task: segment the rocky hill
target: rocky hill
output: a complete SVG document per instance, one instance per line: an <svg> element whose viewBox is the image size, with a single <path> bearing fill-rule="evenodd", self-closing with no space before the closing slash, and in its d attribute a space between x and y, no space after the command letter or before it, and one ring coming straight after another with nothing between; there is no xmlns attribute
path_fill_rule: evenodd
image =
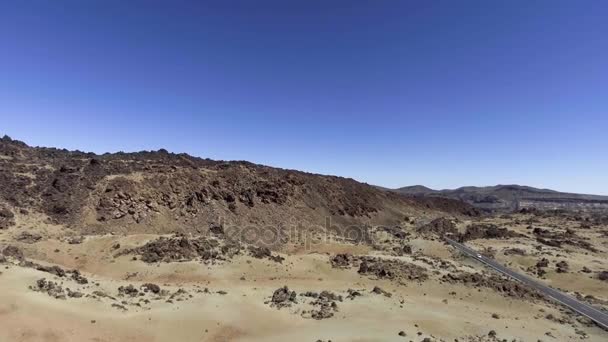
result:
<svg viewBox="0 0 608 342"><path fill-rule="evenodd" d="M247 228L254 234L261 227L273 227L281 231L287 230L288 225L302 229L326 229L330 225L340 234L347 227L383 224L394 225L411 218L422 217L428 218L445 215L476 215L477 211L472 207L459 201L436 198L418 198L380 190L352 179L314 174L259 165L243 161L215 161L160 150L151 152L96 154L55 148L33 147L5 136L0 141L0 223L8 227L17 215L39 215L49 222L66 226L85 234L110 232L139 233L200 232L221 224L228 230L241 231Z"/></svg>
<svg viewBox="0 0 608 342"><path fill-rule="evenodd" d="M547 189L540 189L528 186L514 185L500 185L484 187L469 186L451 190L435 190L419 185L415 185L392 190L399 193L410 195L428 197L438 197L462 200L481 209L491 211L511 211L525 208L548 209L585 210L595 210L608 211L608 196L565 193Z"/></svg>

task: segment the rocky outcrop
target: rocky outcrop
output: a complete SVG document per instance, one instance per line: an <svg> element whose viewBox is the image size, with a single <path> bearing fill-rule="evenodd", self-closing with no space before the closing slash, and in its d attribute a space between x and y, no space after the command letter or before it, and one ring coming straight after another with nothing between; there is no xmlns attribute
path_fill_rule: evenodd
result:
<svg viewBox="0 0 608 342"><path fill-rule="evenodd" d="M444 217L440 217L418 228L417 231L422 234L435 234L441 236L448 234L458 234L458 230L452 220Z"/></svg>
<svg viewBox="0 0 608 342"><path fill-rule="evenodd" d="M464 234L460 234L459 240L462 242L477 239L502 239L516 237L522 237L523 235L517 233L509 230L506 228L499 227L493 224L486 224L481 223L477 224L473 224L468 226Z"/></svg>
<svg viewBox="0 0 608 342"><path fill-rule="evenodd" d="M450 273L442 277L443 280L449 283L461 283L468 286L488 288L492 289L506 296L521 299L543 299L544 297L537 291L518 282L495 275L484 275L477 273L459 272L461 273Z"/></svg>
<svg viewBox="0 0 608 342"><path fill-rule="evenodd" d="M474 208L459 201L440 199L419 199L384 191L352 179L274 168L242 161L225 162L198 158L183 154L170 153L165 150L131 153L97 154L51 148L30 147L23 143L10 139L0 139L0 203L7 203L0 208L0 230L13 224L14 217L12 210L43 213L56 223L65 224L85 234L111 232L120 228L122 233L173 233L179 231L205 233L210 225L223 221L225 232L243 231L250 227L272 227L282 230L289 219L306 228L317 226L325 227L327 221L331 222L332 233L343 235L349 227L357 226L363 230L367 224L392 226L405 216L412 217L423 213L431 218L447 213L454 216L475 215ZM283 239L264 244L270 247L283 244Z"/></svg>

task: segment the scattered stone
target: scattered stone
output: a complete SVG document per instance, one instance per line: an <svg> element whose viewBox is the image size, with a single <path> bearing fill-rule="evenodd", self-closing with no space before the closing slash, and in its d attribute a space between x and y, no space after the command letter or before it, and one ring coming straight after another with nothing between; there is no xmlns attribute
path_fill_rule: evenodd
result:
<svg viewBox="0 0 608 342"><path fill-rule="evenodd" d="M71 273L71 278L79 284L88 284L88 279L81 275L81 273L77 270L72 270Z"/></svg>
<svg viewBox="0 0 608 342"><path fill-rule="evenodd" d="M398 336L405 337L406 335L407 334L403 331L400 331L398 334Z"/></svg>
<svg viewBox="0 0 608 342"><path fill-rule="evenodd" d="M127 286L120 286L118 289L119 296L124 296L135 297L139 295L139 291L132 285L131 284Z"/></svg>
<svg viewBox="0 0 608 342"><path fill-rule="evenodd" d="M506 228L502 228L497 226L493 224L485 224L479 223L468 226L465 233L459 236L459 241L463 242L471 240L480 239L501 239L517 237L521 237L522 235L518 233L511 231Z"/></svg>
<svg viewBox="0 0 608 342"><path fill-rule="evenodd" d="M62 287L57 283L52 281L48 281L44 278L37 280L37 281L35 286L30 286L30 289L37 292L41 292L45 293L54 298L59 299L66 299L66 293Z"/></svg>
<svg viewBox="0 0 608 342"><path fill-rule="evenodd" d="M383 227L379 227L379 229L386 232L390 234L395 238L401 240L406 238L410 233L404 231L402 227L398 226L381 226Z"/></svg>
<svg viewBox="0 0 608 342"><path fill-rule="evenodd" d="M20 242L31 244L35 243L41 240L42 236L36 233L24 232L21 233L15 237L15 241L16 240Z"/></svg>
<svg viewBox="0 0 608 342"><path fill-rule="evenodd" d="M151 283L146 283L142 285L142 288L144 288L144 292L148 292L149 291L155 294L156 294L160 293L161 289L158 285Z"/></svg>
<svg viewBox="0 0 608 342"><path fill-rule="evenodd" d="M385 296L390 298L392 295L392 293L390 293L377 286L375 286L372 290L371 292L377 294L381 294Z"/></svg>
<svg viewBox="0 0 608 342"><path fill-rule="evenodd" d="M286 286L275 290L272 296L271 302L271 306L275 307L279 309L285 307L290 307L292 304L297 303L296 298L297 295L295 291L290 291L288 287Z"/></svg>
<svg viewBox="0 0 608 342"><path fill-rule="evenodd" d="M541 267L545 267L549 266L549 259L545 258L543 258L536 262L536 267L541 268Z"/></svg>
<svg viewBox="0 0 608 342"><path fill-rule="evenodd" d="M102 291L98 290L95 291L93 291L92 294L93 295L100 298L107 298L112 300L116 300L117 299L109 295Z"/></svg>
<svg viewBox="0 0 608 342"><path fill-rule="evenodd" d="M338 311L338 306L335 300L342 301L342 297L334 294L328 291L322 291L317 299L310 304L316 308L310 311L310 317L317 320L325 319L333 317L334 313Z"/></svg>
<svg viewBox="0 0 608 342"><path fill-rule="evenodd" d="M541 293L518 282L496 275L492 275L488 276L477 273L462 272L457 274L449 273L441 278L449 283L462 283L469 286L490 288L506 296L521 299L544 299L544 297Z"/></svg>
<svg viewBox="0 0 608 342"><path fill-rule="evenodd" d="M393 251L397 256L410 255L412 254L412 250L411 246L407 245L405 245L401 246L393 247Z"/></svg>
<svg viewBox="0 0 608 342"><path fill-rule="evenodd" d="M128 310L125 306L120 304L115 303L114 302L111 306L115 308L122 309L120 310L126 311Z"/></svg>
<svg viewBox="0 0 608 342"><path fill-rule="evenodd" d="M10 227L14 225L15 225L14 216L14 214L9 209L4 207L0 207L0 230L9 228Z"/></svg>
<svg viewBox="0 0 608 342"><path fill-rule="evenodd" d="M6 247L5 247L1 254L5 256L6 257L10 257L17 260L24 260L24 255L20 248L10 245Z"/></svg>
<svg viewBox="0 0 608 342"><path fill-rule="evenodd" d="M383 278L399 280L409 280L424 281L428 279L428 274L426 273L426 269L417 265L394 259L385 259L370 257L362 257L358 272L360 274L369 275L373 275L379 278Z"/></svg>
<svg viewBox="0 0 608 342"><path fill-rule="evenodd" d="M435 234L441 236L443 236L448 233L458 235L458 231L454 223L450 220L446 218L442 217L434 220L429 223L418 228L417 231L422 234Z"/></svg>
<svg viewBox="0 0 608 342"><path fill-rule="evenodd" d="M352 255L344 253L345 254L338 254L332 257L330 260L332 267L337 268L346 268L350 267L353 260L353 259Z"/></svg>
<svg viewBox="0 0 608 342"><path fill-rule="evenodd" d="M567 273L569 268L569 266L567 262L562 260L556 264L556 272L559 273Z"/></svg>
<svg viewBox="0 0 608 342"><path fill-rule="evenodd" d="M68 241L69 244L82 244L80 243L84 242L85 237L83 236L77 236L75 237L71 237Z"/></svg>
<svg viewBox="0 0 608 342"><path fill-rule="evenodd" d="M266 258L275 262L282 263L284 260L284 258L278 255L272 255L270 249L266 247L262 247L250 246L249 248L249 252L252 257L260 259L265 258Z"/></svg>
<svg viewBox="0 0 608 342"><path fill-rule="evenodd" d="M520 248L508 248L503 251L504 256L505 255L518 255L522 256L526 255L526 251Z"/></svg>
<svg viewBox="0 0 608 342"><path fill-rule="evenodd" d="M34 268L40 271L49 273L55 275L59 277L63 277L67 274L66 273L63 269L58 266L51 266L35 265L35 267Z"/></svg>
<svg viewBox="0 0 608 342"><path fill-rule="evenodd" d="M345 297L348 299L353 300L357 297L363 296L362 295L359 291L351 289L348 289L347 291L348 295Z"/></svg>
<svg viewBox="0 0 608 342"><path fill-rule="evenodd" d="M300 296L315 298L318 298L319 294L315 292L310 291L306 291L308 292L300 293Z"/></svg>
<svg viewBox="0 0 608 342"><path fill-rule="evenodd" d="M81 292L77 291L72 291L68 288L67 290L66 288L67 294L67 296L71 298L80 298L84 296L85 295Z"/></svg>
<svg viewBox="0 0 608 342"><path fill-rule="evenodd" d="M215 235L222 236L224 235L224 230L222 225L220 224L212 224L209 229L211 233Z"/></svg>
<svg viewBox="0 0 608 342"><path fill-rule="evenodd" d="M176 235L178 236L168 238L163 236L156 240L148 242L143 246L130 250L124 251L119 254L128 253L137 253L141 255L141 260L147 263L183 261L187 261L200 258L204 261L226 260L230 259L240 251L240 247L236 244L226 245L222 245L218 240L201 237L190 239L183 235Z"/></svg>
<svg viewBox="0 0 608 342"><path fill-rule="evenodd" d="M560 248L563 244L567 244L572 246L581 248L587 250L591 252L597 252L598 250L594 247L587 241L583 238L579 236L571 229L567 229L566 232L561 232L537 227L533 229L533 233L536 237L537 242L548 246Z"/></svg>

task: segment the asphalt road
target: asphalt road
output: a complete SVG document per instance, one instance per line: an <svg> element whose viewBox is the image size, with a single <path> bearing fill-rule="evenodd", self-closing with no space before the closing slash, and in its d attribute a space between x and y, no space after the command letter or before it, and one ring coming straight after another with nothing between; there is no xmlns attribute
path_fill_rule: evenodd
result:
<svg viewBox="0 0 608 342"><path fill-rule="evenodd" d="M482 256L476 251L464 245L446 237L445 240L450 244L468 256L481 262L499 272L525 284L537 290L552 299L568 307L578 313L592 320L597 324L608 331L608 314L597 309L588 304L584 303L569 295L545 285L530 277L513 271L500 264L493 259Z"/></svg>

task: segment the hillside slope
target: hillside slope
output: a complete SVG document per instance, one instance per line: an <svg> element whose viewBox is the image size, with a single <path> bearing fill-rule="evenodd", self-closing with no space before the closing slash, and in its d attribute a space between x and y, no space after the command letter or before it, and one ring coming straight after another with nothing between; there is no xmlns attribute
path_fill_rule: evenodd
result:
<svg viewBox="0 0 608 342"><path fill-rule="evenodd" d="M25 213L39 213L51 222L63 225L87 234L110 232L134 233L202 232L219 224L225 226L227 230L255 232L262 227L272 227L282 233L293 227L308 230L323 230L330 224L340 235L346 227L384 224L391 225L398 224L406 217L432 217L444 215L476 215L476 210L463 202L441 199L419 199L381 190L351 179L274 168L242 161L225 162L198 158L183 154L174 154L163 150L152 152L97 154L51 148L32 147L5 136L0 142L0 204L8 210L5 220L10 225L10 216Z"/></svg>

